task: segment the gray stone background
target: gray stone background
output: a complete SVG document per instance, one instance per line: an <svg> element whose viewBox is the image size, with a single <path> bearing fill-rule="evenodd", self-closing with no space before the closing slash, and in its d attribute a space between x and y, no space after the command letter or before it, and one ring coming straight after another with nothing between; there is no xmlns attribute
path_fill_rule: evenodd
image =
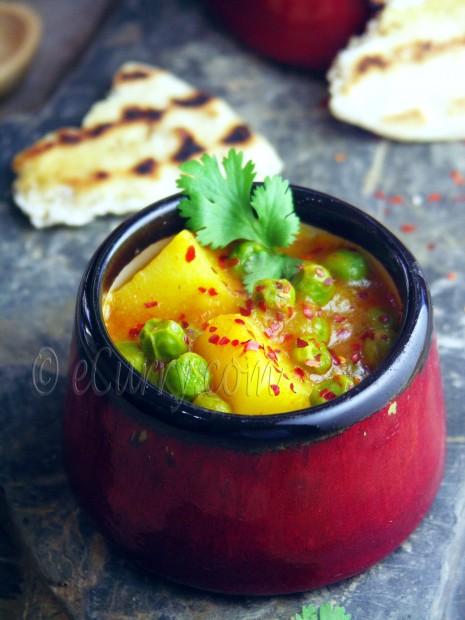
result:
<svg viewBox="0 0 465 620"><path fill-rule="evenodd" d="M335 121L326 110L327 87L324 79L267 61L242 46L216 25L197 2L185 0L75 0L37 0L33 3L44 16L45 38L26 80L13 96L0 103L0 619L165 620L223 619L288 620L305 604L331 602L343 605L354 620L465 620L465 433L464 429L465 297L464 270L465 190L454 170L465 176L465 143L398 144ZM267 135L285 161L285 176L293 183L314 187L354 203L379 219L405 242L423 265L433 296L448 411L448 452L445 478L432 509L420 527L397 551L361 576L315 592L274 598L228 597L199 592L173 585L141 571L108 546L81 512L69 490L61 463L60 429L70 332L76 292L84 267L98 244L120 220L114 217L103 218L81 229L35 230L11 201L11 156L50 129L78 123L91 104L106 93L115 70L126 60L139 60L162 66L201 88L225 98L253 127Z"/></svg>

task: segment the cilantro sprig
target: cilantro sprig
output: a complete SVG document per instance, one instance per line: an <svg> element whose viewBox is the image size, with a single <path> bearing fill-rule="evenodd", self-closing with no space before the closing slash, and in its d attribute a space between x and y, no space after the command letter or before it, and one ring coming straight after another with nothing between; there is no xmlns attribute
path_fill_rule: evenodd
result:
<svg viewBox="0 0 465 620"><path fill-rule="evenodd" d="M351 620L351 614L346 614L344 607L337 606L333 607L330 603L327 603L316 608L312 605L304 606L302 609L302 614L295 614L295 620Z"/></svg>
<svg viewBox="0 0 465 620"><path fill-rule="evenodd" d="M253 186L256 175L254 163L250 160L243 165L243 153L231 149L222 162L224 174L216 157L204 153L200 161L192 160L180 165L181 175L176 182L184 195L178 206L181 215L187 219L187 227L196 232L198 242L213 249L223 248L235 241L243 240L259 242L268 251L257 256L247 264L244 284L250 293L256 280L266 277L290 277L295 272L300 261L281 253L280 248L289 247L300 229L300 220L294 211L293 198L288 182L278 175L266 177L262 185Z"/></svg>

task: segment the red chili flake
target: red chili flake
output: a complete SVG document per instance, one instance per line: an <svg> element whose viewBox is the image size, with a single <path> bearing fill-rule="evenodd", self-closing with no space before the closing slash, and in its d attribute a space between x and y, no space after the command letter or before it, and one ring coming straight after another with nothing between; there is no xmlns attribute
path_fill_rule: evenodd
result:
<svg viewBox="0 0 465 620"><path fill-rule="evenodd" d="M402 196L398 195L393 195L395 196L392 196L387 199L390 204L396 204L401 205L399 204L404 204L404 199Z"/></svg>
<svg viewBox="0 0 465 620"><path fill-rule="evenodd" d="M295 368L294 369L294 373L301 379L303 379L305 375L304 371L301 368L297 367Z"/></svg>
<svg viewBox="0 0 465 620"><path fill-rule="evenodd" d="M293 315L293 308L290 306L288 306L288 318L291 318Z"/></svg>
<svg viewBox="0 0 465 620"><path fill-rule="evenodd" d="M210 326L208 329L209 333L210 331L211 333L216 331L217 329L217 327L215 326Z"/></svg>
<svg viewBox="0 0 465 620"><path fill-rule="evenodd" d="M284 313L281 311L277 311L275 316L278 321L281 321L285 319L285 313Z"/></svg>
<svg viewBox="0 0 465 620"><path fill-rule="evenodd" d="M386 315L381 315L378 317L378 321L384 324L385 324L389 323L390 319L390 317Z"/></svg>
<svg viewBox="0 0 465 620"><path fill-rule="evenodd" d="M450 177L456 185L465 185L465 178L456 170L452 170L450 173Z"/></svg>
<svg viewBox="0 0 465 620"><path fill-rule="evenodd" d="M230 343L230 339L224 336L224 337L221 338L218 343L220 345L226 345Z"/></svg>
<svg viewBox="0 0 465 620"><path fill-rule="evenodd" d="M339 357L336 355L332 353L331 352L331 356L333 363L333 365L337 366L340 365L341 361Z"/></svg>
<svg viewBox="0 0 465 620"><path fill-rule="evenodd" d="M430 193L427 197L427 200L430 202L437 202L441 200L442 198L442 194L438 192L432 192L434 193Z"/></svg>
<svg viewBox="0 0 465 620"><path fill-rule="evenodd" d="M208 327L208 322L204 322L203 324L202 322L201 329L204 331L206 331Z"/></svg>
<svg viewBox="0 0 465 620"><path fill-rule="evenodd" d="M289 388L290 386L291 391L294 393L296 393L295 386L294 388L294 383L291 382Z"/></svg>
<svg viewBox="0 0 465 620"><path fill-rule="evenodd" d="M377 190L374 194L375 198L382 200L386 199L387 197L386 193L385 192L381 190Z"/></svg>
<svg viewBox="0 0 465 620"><path fill-rule="evenodd" d="M353 363L357 363L359 362L361 358L360 353L354 353L351 357L351 359Z"/></svg>
<svg viewBox="0 0 465 620"><path fill-rule="evenodd" d="M195 247L192 245L190 245L187 249L185 257L186 262L190 263L191 262L195 259L196 254L195 251Z"/></svg>
<svg viewBox="0 0 465 620"><path fill-rule="evenodd" d="M276 363L278 362L277 354L281 353L279 349L275 349L275 350L270 347L268 347L267 357L272 361Z"/></svg>
<svg viewBox="0 0 465 620"><path fill-rule="evenodd" d="M312 310L305 304L304 303L303 309L303 313L305 317L309 319L313 319L314 318L314 314Z"/></svg>
<svg viewBox="0 0 465 620"><path fill-rule="evenodd" d="M328 390L323 390L320 394L321 397L328 401L333 399L336 398L336 394ZM325 393L322 393L323 392Z"/></svg>
<svg viewBox="0 0 465 620"><path fill-rule="evenodd" d="M228 266L232 267L238 265L240 261L239 260L238 258L232 258L234 259L230 259L228 263Z"/></svg>
<svg viewBox="0 0 465 620"><path fill-rule="evenodd" d="M366 340L368 339L373 340L374 338L374 332L370 330L368 331L367 331L361 336L362 340Z"/></svg>
<svg viewBox="0 0 465 620"><path fill-rule="evenodd" d="M220 269L225 269L228 265L228 255L225 255L223 254L218 257L218 261Z"/></svg>
<svg viewBox="0 0 465 620"><path fill-rule="evenodd" d="M265 335L270 338L274 335L275 335L281 331L283 327L283 323L281 322L273 322L264 332Z"/></svg>
<svg viewBox="0 0 465 620"><path fill-rule="evenodd" d="M231 345L235 347L239 345L240 341L238 339L234 339L231 341Z"/></svg>
<svg viewBox="0 0 465 620"><path fill-rule="evenodd" d="M238 324L245 325L245 321L243 319L237 318L236 317L235 322Z"/></svg>
<svg viewBox="0 0 465 620"><path fill-rule="evenodd" d="M260 347L259 343L255 341L250 340L242 344L246 345L245 346L244 349L246 351L255 351L259 349Z"/></svg>
<svg viewBox="0 0 465 620"><path fill-rule="evenodd" d="M452 281L457 279L457 273L453 272L451 272L447 275L447 279Z"/></svg>
<svg viewBox="0 0 465 620"><path fill-rule="evenodd" d="M241 315L244 316L250 316L251 314L251 309L240 307L239 310Z"/></svg>
<svg viewBox="0 0 465 620"><path fill-rule="evenodd" d="M147 308L155 307L158 306L158 302L156 301L151 301L147 302L144 302L144 306Z"/></svg>
<svg viewBox="0 0 465 620"><path fill-rule="evenodd" d="M267 310L267 307L264 301L262 300L260 300L258 304L258 307L264 312L268 311Z"/></svg>
<svg viewBox="0 0 465 620"><path fill-rule="evenodd" d="M218 293L215 288L211 287L208 291L208 294L211 296L217 296L218 294Z"/></svg>
<svg viewBox="0 0 465 620"><path fill-rule="evenodd" d="M208 342L213 343L211 344L217 345L220 339L219 335L218 334L214 334L209 338Z"/></svg>
<svg viewBox="0 0 465 620"><path fill-rule="evenodd" d="M265 285L257 285L255 288L256 291L259 292L264 290L265 289Z"/></svg>
<svg viewBox="0 0 465 620"><path fill-rule="evenodd" d="M207 289L203 287L198 287L198 291L203 294L207 292Z"/></svg>
<svg viewBox="0 0 465 620"><path fill-rule="evenodd" d="M426 246L428 250L434 250L436 248L436 244L433 242L428 242Z"/></svg>
<svg viewBox="0 0 465 620"><path fill-rule="evenodd" d="M337 152L334 156L334 160L339 163L344 162L346 159L346 154L343 152Z"/></svg>
<svg viewBox="0 0 465 620"><path fill-rule="evenodd" d="M308 341L306 341L298 337L297 336L296 344L297 348L303 348L307 346L308 346Z"/></svg>
<svg viewBox="0 0 465 620"><path fill-rule="evenodd" d="M413 224L404 224L400 227L402 231L406 233L410 233L414 232L417 228L417 225Z"/></svg>
<svg viewBox="0 0 465 620"><path fill-rule="evenodd" d="M181 326L185 329L186 329L190 326L189 325L188 321L184 320L182 321L181 322Z"/></svg>
<svg viewBox="0 0 465 620"><path fill-rule="evenodd" d="M353 343L351 346L352 350L357 351L361 351L362 347L359 343Z"/></svg>
<svg viewBox="0 0 465 620"><path fill-rule="evenodd" d="M381 337L381 339L386 341L388 339L388 335L386 334L381 334L380 339Z"/></svg>
<svg viewBox="0 0 465 620"><path fill-rule="evenodd" d="M137 337L140 333L142 329L144 326L144 324L140 323L135 327L131 328L128 331L128 335L131 337Z"/></svg>
<svg viewBox="0 0 465 620"><path fill-rule="evenodd" d="M270 386L275 396L278 396L280 394L280 390L279 386L275 384L271 384Z"/></svg>
<svg viewBox="0 0 465 620"><path fill-rule="evenodd" d="M333 316L333 320L337 323L341 323L345 321L346 319L347 318L341 315L336 314Z"/></svg>

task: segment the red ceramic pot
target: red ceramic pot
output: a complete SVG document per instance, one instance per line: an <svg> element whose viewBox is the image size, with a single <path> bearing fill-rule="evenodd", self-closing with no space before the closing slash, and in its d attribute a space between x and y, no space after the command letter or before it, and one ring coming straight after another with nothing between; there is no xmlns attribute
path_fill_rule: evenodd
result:
<svg viewBox="0 0 465 620"><path fill-rule="evenodd" d="M178 400L140 379L118 353L107 334L101 314L102 297L124 265L148 245L183 228L176 209L178 197L169 198L142 211L127 220L102 244L88 265L79 293L69 374L69 389L64 425L64 453L69 480L77 498L105 535L136 560L168 579L204 589L228 593L257 594L289 593L319 587L359 573L388 554L408 537L428 511L441 481L445 454L445 412L437 350L433 333L431 304L426 282L413 256L388 230L358 209L315 191L293 187L297 212L303 221L327 229L365 247L384 264L396 284L404 304L403 328L391 353L378 369L344 396L312 409L267 416L242 416L209 411Z"/></svg>
<svg viewBox="0 0 465 620"><path fill-rule="evenodd" d="M321 71L326 70L336 54L347 42L350 36L360 31L370 15L369 0L206 0L207 6L213 15L236 36L249 45L272 59L298 66Z"/></svg>

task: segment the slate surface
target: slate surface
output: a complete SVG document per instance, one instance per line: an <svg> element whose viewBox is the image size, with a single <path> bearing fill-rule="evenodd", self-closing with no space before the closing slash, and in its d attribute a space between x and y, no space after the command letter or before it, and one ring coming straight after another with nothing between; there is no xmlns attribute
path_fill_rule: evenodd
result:
<svg viewBox="0 0 465 620"><path fill-rule="evenodd" d="M464 425L465 299L463 237L465 226L465 187L453 170L465 175L465 144L394 144L332 120L325 106L326 84L320 79L267 62L245 49L219 29L196 3L185 0L127 0L115 8L74 69L36 116L0 122L0 438L0 482L10 517L7 529L19 543L19 549L0 536L1 618L105 620L138 619L142 620L207 619L287 620L307 603L333 602L344 605L354 620L464 620L465 614L465 435ZM354 579L316 592L273 598L227 597L198 592L172 584L141 571L108 546L79 509L67 485L61 462L60 432L69 341L75 296L82 272L93 251L120 220L105 217L82 229L56 228L37 232L11 202L11 155L51 128L78 123L92 102L105 93L114 71L128 58L161 65L198 86L223 97L274 143L286 163L285 175L295 183L332 193L367 210L397 234L421 261L433 294L448 409L448 454L445 478L431 512L410 539L381 563ZM14 579L15 570L22 574L23 582Z"/></svg>

